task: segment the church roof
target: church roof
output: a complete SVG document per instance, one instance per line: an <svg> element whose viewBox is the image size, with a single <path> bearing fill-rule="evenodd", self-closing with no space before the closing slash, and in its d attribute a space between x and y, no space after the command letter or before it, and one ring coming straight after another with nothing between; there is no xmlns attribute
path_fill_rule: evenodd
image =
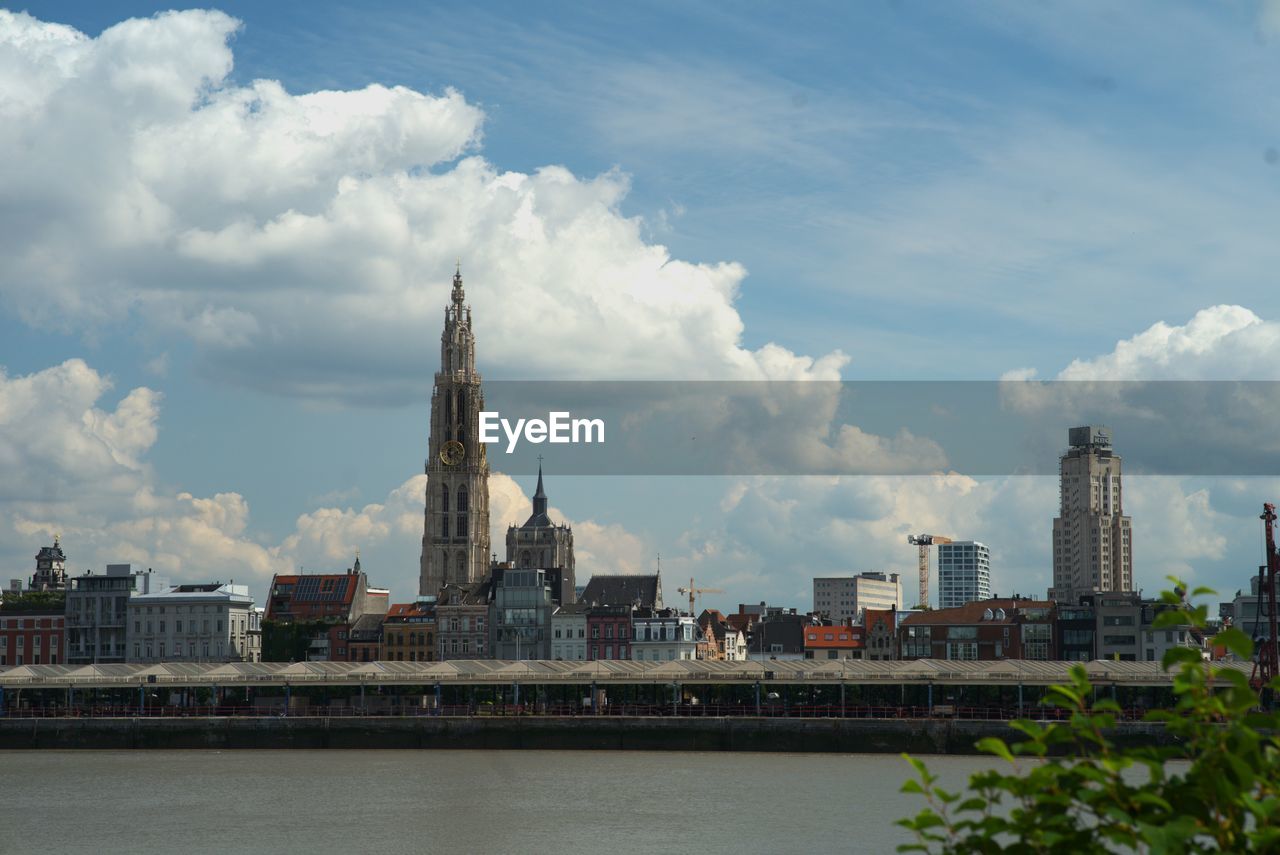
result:
<svg viewBox="0 0 1280 855"><path fill-rule="evenodd" d="M636 605L647 608L654 608L661 605L660 579L658 575L630 574L626 575L593 575L579 600L600 605Z"/></svg>
<svg viewBox="0 0 1280 855"><path fill-rule="evenodd" d="M554 525L547 512L547 497L544 489L541 463L539 463L538 478L536 489L533 498L533 513L521 528L536 527L550 527Z"/></svg>

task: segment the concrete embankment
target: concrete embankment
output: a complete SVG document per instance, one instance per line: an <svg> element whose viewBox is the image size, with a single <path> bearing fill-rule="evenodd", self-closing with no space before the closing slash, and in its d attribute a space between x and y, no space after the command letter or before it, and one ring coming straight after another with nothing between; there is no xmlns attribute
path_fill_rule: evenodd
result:
<svg viewBox="0 0 1280 855"><path fill-rule="evenodd" d="M935 719L927 720L696 718L597 718L589 717L458 718L446 717L382 718L378 717L92 718L0 719L0 749L278 749L461 748L490 749L750 751L865 753L974 754L974 742L989 735L1017 741L1022 735L1000 722ZM1121 725L1116 735L1119 742L1162 744L1167 735L1161 726L1137 723Z"/></svg>

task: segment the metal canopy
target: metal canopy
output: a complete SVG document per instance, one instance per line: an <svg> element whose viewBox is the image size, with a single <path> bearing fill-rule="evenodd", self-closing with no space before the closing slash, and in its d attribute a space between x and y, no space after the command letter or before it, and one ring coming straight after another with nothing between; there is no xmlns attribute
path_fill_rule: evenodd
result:
<svg viewBox="0 0 1280 855"><path fill-rule="evenodd" d="M760 681L781 684L830 684L1049 685L1067 682L1071 662L1008 660L977 662L922 659L905 661L821 660L775 660L742 662L679 660L652 663L622 660L580 662L550 661L452 660L445 662L174 663L89 665L28 665L0 668L0 688L29 689L52 688L123 688L146 684L178 687L319 685L324 686L463 684L493 685L519 683L547 685L680 683L691 684L740 684ZM1173 678L1157 662L1098 661L1083 663L1091 681L1098 685L1171 686ZM1217 663L1247 673L1250 663Z"/></svg>

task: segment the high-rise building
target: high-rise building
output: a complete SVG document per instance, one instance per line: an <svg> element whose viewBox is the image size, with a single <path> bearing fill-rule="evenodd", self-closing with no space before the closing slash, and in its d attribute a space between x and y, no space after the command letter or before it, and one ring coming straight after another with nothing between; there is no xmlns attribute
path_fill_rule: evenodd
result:
<svg viewBox="0 0 1280 855"><path fill-rule="evenodd" d="M891 610L903 606L902 590L898 573L871 571L848 577L816 577L813 581L813 595L814 611L830 619L843 622L850 619L860 623L865 609Z"/></svg>
<svg viewBox="0 0 1280 855"><path fill-rule="evenodd" d="M1069 448L1060 458L1060 513L1053 523L1053 586L1049 591L1050 599L1077 605L1082 595L1105 592L1128 592L1133 590L1132 550L1130 518L1122 514L1121 459L1112 452L1110 429L1098 426L1086 426L1069 429Z"/></svg>
<svg viewBox="0 0 1280 855"><path fill-rule="evenodd" d="M952 608L991 598L990 575L990 552L984 544L974 541L954 541L938 544L938 557L939 609Z"/></svg>
<svg viewBox="0 0 1280 855"><path fill-rule="evenodd" d="M451 303L445 310L445 322L441 342L441 366L436 375L431 403L429 453L425 467L428 477L420 568L420 595L436 596L447 583L466 586L484 579L490 566L488 467L485 445L479 441L479 414L484 405L481 377L475 367L475 346L470 307L466 305L460 270L454 274Z"/></svg>
<svg viewBox="0 0 1280 855"><path fill-rule="evenodd" d="M554 599L559 604L572 603L576 597L575 561L572 529L568 525L556 525L548 515L548 501L543 485L542 469L540 464L537 485L532 501L532 513L522 526L509 526L506 537L506 563L514 568L527 569L561 570L555 577L556 589Z"/></svg>

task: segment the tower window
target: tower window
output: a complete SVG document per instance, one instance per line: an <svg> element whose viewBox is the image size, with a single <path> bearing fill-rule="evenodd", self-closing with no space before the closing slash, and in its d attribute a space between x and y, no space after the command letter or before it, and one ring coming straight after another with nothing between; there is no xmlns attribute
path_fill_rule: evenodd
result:
<svg viewBox="0 0 1280 855"><path fill-rule="evenodd" d="M441 486L441 504L440 511L448 513L449 508L449 490L447 485L443 484Z"/></svg>
<svg viewBox="0 0 1280 855"><path fill-rule="evenodd" d="M468 510L468 498L467 491L465 486L461 486L458 491L457 500L457 511L461 513L466 513Z"/></svg>

